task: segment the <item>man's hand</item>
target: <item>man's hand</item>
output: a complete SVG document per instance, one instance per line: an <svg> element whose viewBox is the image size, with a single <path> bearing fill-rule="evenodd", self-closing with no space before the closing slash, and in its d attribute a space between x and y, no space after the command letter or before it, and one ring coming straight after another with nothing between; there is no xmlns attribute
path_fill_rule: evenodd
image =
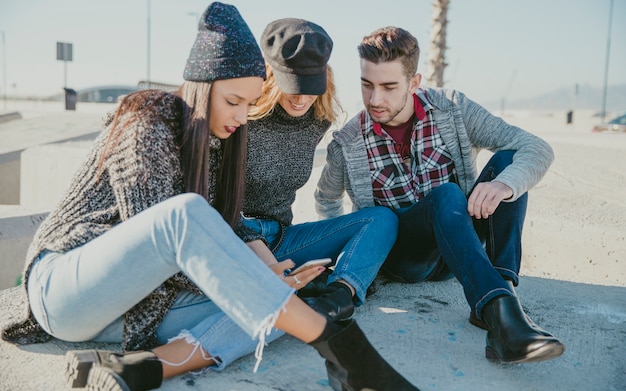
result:
<svg viewBox="0 0 626 391"><path fill-rule="evenodd" d="M497 181L495 181L478 183L472 192L468 200L468 213L476 219L487 218L494 213L500 202L513 196L513 191L509 186Z"/></svg>

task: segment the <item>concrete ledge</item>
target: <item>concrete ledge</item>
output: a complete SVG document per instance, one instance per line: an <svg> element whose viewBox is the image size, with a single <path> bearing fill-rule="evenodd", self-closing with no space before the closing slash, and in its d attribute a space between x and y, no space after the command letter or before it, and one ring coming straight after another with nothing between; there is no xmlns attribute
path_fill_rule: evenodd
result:
<svg viewBox="0 0 626 391"><path fill-rule="evenodd" d="M20 189L20 155L21 151L18 151L0 154L0 204L15 205L19 205L20 195L19 193Z"/></svg>
<svg viewBox="0 0 626 391"><path fill-rule="evenodd" d="M17 112L7 112L9 113L4 113L0 114L0 123L6 122L17 119L22 119L22 117L21 113Z"/></svg>
<svg viewBox="0 0 626 391"><path fill-rule="evenodd" d="M22 110L25 119L0 124L0 162L0 204L20 204L20 178L20 160L21 152L28 148L39 145L59 142L93 140L101 132L102 116L94 113L59 112L55 113L44 113L40 112L36 115L30 115ZM104 113L110 105L98 106ZM47 102L37 102L42 104Z"/></svg>
<svg viewBox="0 0 626 391"><path fill-rule="evenodd" d="M355 317L372 343L393 366L422 390L477 390L486 391L519 390L551 391L558 390L623 390L626 383L626 357L623 350L626 339L626 288L575 283L524 276L518 290L527 312L536 322L563 340L567 348L564 355L554 360L534 364L504 365L493 364L484 358L485 332L468 324L468 307L462 295L462 288L455 280L411 285L381 282L379 291L363 306L358 308ZM287 336L267 346L259 371L253 374L254 356L248 356L236 361L222 373L208 372L198 376L186 375L164 381L162 390L199 390L276 391L329 390L323 362L315 350ZM66 390L63 378L65 350L96 347L118 349L118 344L70 343L54 340L44 344L17 346L0 341L0 390ZM21 303L17 288L0 291L0 326L10 323Z"/></svg>
<svg viewBox="0 0 626 391"><path fill-rule="evenodd" d="M2 185L0 189L0 204L35 206L30 203L52 205L58 200L51 196L49 190L54 190L53 196L56 196L67 187L72 176L83 160L99 133L95 132L75 137L54 143L33 146L25 149L0 154L0 181Z"/></svg>
<svg viewBox="0 0 626 391"><path fill-rule="evenodd" d="M77 141L47 144L28 148L21 153L20 184L20 206L52 210L60 200L70 186L71 180L84 160L89 150L93 144L93 140L87 141Z"/></svg>
<svg viewBox="0 0 626 391"><path fill-rule="evenodd" d="M47 211L10 205L0 205L0 289L3 289L15 286L18 278L23 271L26 253L36 230L47 215Z"/></svg>

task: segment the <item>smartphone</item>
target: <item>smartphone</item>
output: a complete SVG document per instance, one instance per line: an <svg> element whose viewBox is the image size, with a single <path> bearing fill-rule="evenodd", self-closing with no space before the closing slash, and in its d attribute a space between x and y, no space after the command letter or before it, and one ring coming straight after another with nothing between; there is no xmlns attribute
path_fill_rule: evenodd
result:
<svg viewBox="0 0 626 391"><path fill-rule="evenodd" d="M295 269L288 273L288 275L296 274L305 270L313 267L322 265L322 266L332 262L332 258L323 258L321 259L309 260Z"/></svg>

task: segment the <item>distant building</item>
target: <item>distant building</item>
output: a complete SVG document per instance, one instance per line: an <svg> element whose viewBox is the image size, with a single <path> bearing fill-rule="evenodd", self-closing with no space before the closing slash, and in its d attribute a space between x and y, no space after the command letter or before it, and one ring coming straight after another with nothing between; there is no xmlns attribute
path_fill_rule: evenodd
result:
<svg viewBox="0 0 626 391"><path fill-rule="evenodd" d="M135 91L148 88L148 83L145 81L140 81L137 86L127 85L112 85L98 86L77 90L76 89L77 101L80 102L111 103L116 102L123 96ZM150 82L150 88L155 89L159 89L171 92L175 91L180 87L177 85L168 84L156 82ZM49 100L58 101L64 100L65 93L50 96Z"/></svg>
<svg viewBox="0 0 626 391"><path fill-rule="evenodd" d="M148 82L143 80L138 83L138 89L158 89L170 92L173 92L177 90L180 86L181 85L176 85L157 82L151 81L149 84L149 88L148 86Z"/></svg>
<svg viewBox="0 0 626 391"><path fill-rule="evenodd" d="M83 89L77 91L77 100L81 102L114 103L122 96L138 90L140 88L133 86L111 85L113 86L100 86Z"/></svg>

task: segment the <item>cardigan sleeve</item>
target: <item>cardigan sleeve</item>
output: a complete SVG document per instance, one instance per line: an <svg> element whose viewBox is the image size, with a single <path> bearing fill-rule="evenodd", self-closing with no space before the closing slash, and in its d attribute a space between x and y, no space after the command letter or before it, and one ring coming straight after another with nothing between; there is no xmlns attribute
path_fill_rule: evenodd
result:
<svg viewBox="0 0 626 391"><path fill-rule="evenodd" d="M492 152L497 152L503 150L514 150L513 162L494 179L509 186L513 191L513 195L508 201L514 201L538 183L543 177L554 160L554 152L546 141L525 130L508 123L501 118L492 114L486 109L466 96L461 91L444 89L444 93L440 94L432 89L428 89L428 97L434 96L439 107L450 106L452 111L459 139L469 138L469 142L475 151L486 149Z"/></svg>
<svg viewBox="0 0 626 391"><path fill-rule="evenodd" d="M179 152L174 140L173 130L160 118L148 116L136 119L125 128L118 143L106 161L106 168L110 177L111 184L119 208L120 218L123 221L158 203L182 192L182 171L180 165Z"/></svg>
<svg viewBox="0 0 626 391"><path fill-rule="evenodd" d="M345 162L341 147L337 141L333 140L329 144L327 148L326 164L324 166L314 194L315 200L316 210L321 219L325 219L340 216L344 213L343 209L345 186L344 188L345 178Z"/></svg>
<svg viewBox="0 0 626 391"><path fill-rule="evenodd" d="M456 90L458 106L462 110L464 123L469 137L474 148L485 149L495 152L502 150L512 150L516 151L511 165L504 169L495 179L507 185L512 189L514 194L509 201L513 201L529 190L541 180L554 160L554 152L546 141L525 130L507 123L461 93Z"/></svg>
<svg viewBox="0 0 626 391"><path fill-rule="evenodd" d="M234 231L237 236L247 243L252 241L259 240L263 241L266 245L268 244L264 236L252 229L247 227L243 222L241 218L237 223Z"/></svg>

